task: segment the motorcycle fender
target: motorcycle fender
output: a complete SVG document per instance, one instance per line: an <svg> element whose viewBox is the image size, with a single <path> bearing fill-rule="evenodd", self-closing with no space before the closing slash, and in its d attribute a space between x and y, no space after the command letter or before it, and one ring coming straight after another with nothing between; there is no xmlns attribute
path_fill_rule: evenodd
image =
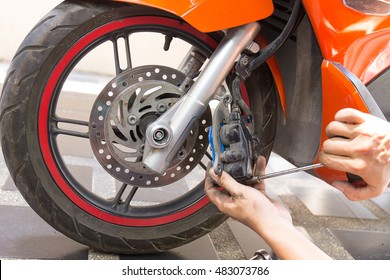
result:
<svg viewBox="0 0 390 280"><path fill-rule="evenodd" d="M322 125L321 146L327 138L325 131L327 125L334 120L334 117L338 110L345 108L353 108L363 112L371 114L382 119L387 120L368 89L355 75L341 64L325 60L322 62L322 90L323 94L322 105ZM325 168L322 168L315 171L324 181L329 182L329 183L338 180L347 180L345 173Z"/></svg>
<svg viewBox="0 0 390 280"><path fill-rule="evenodd" d="M263 19L269 17L273 12L274 8L272 0L243 0L239 1L233 0L218 1L214 0L178 0L174 1L156 0L115 0L120 2L124 2L152 7L170 12L182 18L191 25L202 32L210 32L227 29Z"/></svg>
<svg viewBox="0 0 390 280"><path fill-rule="evenodd" d="M278 93L279 97L279 101L284 114L284 118L283 122L285 122L287 117L287 110L286 97L284 85L283 80L279 66L277 60L275 56L271 56L266 62L272 74ZM259 45L261 49L265 48L268 44L267 40L264 37L261 33L256 37L255 42Z"/></svg>

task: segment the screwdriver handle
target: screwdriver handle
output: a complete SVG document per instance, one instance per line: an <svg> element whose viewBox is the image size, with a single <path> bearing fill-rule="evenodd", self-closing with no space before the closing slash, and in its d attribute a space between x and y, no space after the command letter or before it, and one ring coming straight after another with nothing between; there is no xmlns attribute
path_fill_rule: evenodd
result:
<svg viewBox="0 0 390 280"><path fill-rule="evenodd" d="M367 185L367 184L360 176L350 173L346 173L349 183L351 183L354 187L359 188L366 187Z"/></svg>

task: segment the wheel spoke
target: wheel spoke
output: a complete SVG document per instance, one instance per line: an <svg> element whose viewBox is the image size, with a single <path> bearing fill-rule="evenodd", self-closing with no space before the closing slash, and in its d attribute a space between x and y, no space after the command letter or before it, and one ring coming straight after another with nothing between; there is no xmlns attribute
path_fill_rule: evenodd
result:
<svg viewBox="0 0 390 280"><path fill-rule="evenodd" d="M124 71L132 68L132 63L130 47L129 37L130 36L127 35L120 37L113 40L114 56L116 74L118 75ZM122 68L121 65L121 57L123 54L123 50L121 50L117 40L122 39L120 38L124 39L124 50L126 57L126 64L127 62L126 68Z"/></svg>
<svg viewBox="0 0 390 280"><path fill-rule="evenodd" d="M123 200L123 197L126 190L129 186L128 184L124 183L123 183L117 194L113 200L112 207L113 208L119 209L124 212L128 210L129 207L131 202L135 195L138 189L138 187L132 186L130 191L127 195L125 200Z"/></svg>
<svg viewBox="0 0 390 280"><path fill-rule="evenodd" d="M89 134L87 133L80 132L56 128L52 130L53 133L57 135L62 134L62 135L66 135L76 137L82 138L89 139Z"/></svg>
<svg viewBox="0 0 390 280"><path fill-rule="evenodd" d="M133 186L125 201L124 202L125 210L127 210L138 189L138 187Z"/></svg>
<svg viewBox="0 0 390 280"><path fill-rule="evenodd" d="M114 207L120 203L121 202L121 198L128 185L124 183L123 183L117 194L113 200L114 203L113 206Z"/></svg>
<svg viewBox="0 0 390 280"><path fill-rule="evenodd" d="M132 63L130 47L129 36L125 36L125 44L126 50L127 66L128 66L127 69L131 69L132 67Z"/></svg>
<svg viewBox="0 0 390 280"><path fill-rule="evenodd" d="M54 120L52 121L54 121L58 123L64 123L77 125L84 126L88 127L89 123L86 121L71 119L56 117L52 119Z"/></svg>
<svg viewBox="0 0 390 280"><path fill-rule="evenodd" d="M200 160L199 165L205 170L207 170L207 166L201 161Z"/></svg>
<svg viewBox="0 0 390 280"><path fill-rule="evenodd" d="M69 125L74 125L75 127L79 126L80 127L86 127L88 130L88 123L87 121L77 120L64 118L54 117L56 118L52 118L52 121L56 123L56 127L52 128L52 132L56 135L62 134L63 135L67 135L76 137L85 138L89 139L89 133L87 132L82 132L75 130L60 128L59 125L61 123Z"/></svg>
<svg viewBox="0 0 390 280"><path fill-rule="evenodd" d="M207 169L208 161L205 160L208 159L210 161L212 161L212 157L209 153L209 152L206 151L205 154L205 158L204 156L200 162L199 161L199 166L206 171L207 171ZM206 161L207 163L206 164L203 162L201 161Z"/></svg>
<svg viewBox="0 0 390 280"><path fill-rule="evenodd" d="M121 73L122 71L120 65L119 56L118 45L117 40L115 40L113 41L114 53L115 67L116 73L117 75Z"/></svg>

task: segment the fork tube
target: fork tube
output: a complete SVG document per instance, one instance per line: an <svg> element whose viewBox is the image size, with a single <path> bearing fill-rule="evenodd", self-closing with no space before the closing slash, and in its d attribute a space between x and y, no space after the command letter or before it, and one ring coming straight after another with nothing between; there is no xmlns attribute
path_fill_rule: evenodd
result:
<svg viewBox="0 0 390 280"><path fill-rule="evenodd" d="M144 164L152 171L162 174L166 171L170 163L174 158L194 125L203 114L217 89L222 83L234 65L237 58L242 52L254 39L260 30L260 26L256 21L245 25L228 30L226 35L211 57L208 63L197 80L185 96L183 96L181 102L178 102L173 106L163 115L148 127L146 134L145 150L143 160ZM157 133L163 132L165 136L163 143L156 136Z"/></svg>

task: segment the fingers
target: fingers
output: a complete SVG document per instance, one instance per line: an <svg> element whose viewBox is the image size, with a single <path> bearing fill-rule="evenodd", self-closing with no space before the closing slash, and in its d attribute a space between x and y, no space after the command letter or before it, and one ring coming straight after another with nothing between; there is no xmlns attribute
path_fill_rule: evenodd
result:
<svg viewBox="0 0 390 280"><path fill-rule="evenodd" d="M374 118L372 115L364 113L354 109L350 108L346 108L338 111L335 116L335 120L328 124L326 128L326 133L329 138L336 137L342 137L351 139L362 133L359 131L359 126L365 122Z"/></svg>
<svg viewBox="0 0 390 280"><path fill-rule="evenodd" d="M344 181L336 181L332 183L332 186L341 191L349 200L354 201L358 201L375 197L381 194L382 193L378 191L378 189L371 186L364 187L358 188L360 187L356 187L349 183Z"/></svg>
<svg viewBox="0 0 390 280"><path fill-rule="evenodd" d="M264 175L265 173L266 164L266 160L265 157L261 156L259 156L256 163L257 170L256 171L260 173L257 175Z"/></svg>
<svg viewBox="0 0 390 280"><path fill-rule="evenodd" d="M331 121L326 128L326 135L330 138L337 137L352 138L356 135L354 129L356 126L355 124L351 124L337 121Z"/></svg>
<svg viewBox="0 0 390 280"><path fill-rule="evenodd" d="M359 161L359 159L353 159L349 157L345 156L330 154L326 153L322 151L319 156L319 161L329 168L344 172L356 173L362 164Z"/></svg>
<svg viewBox="0 0 390 280"><path fill-rule="evenodd" d="M245 188L246 186L240 184L224 171L221 176L217 176L214 172L210 167L206 175L205 184L205 193L209 198L218 208L222 212L229 215L229 214L235 206L234 207L235 202L241 199L245 199L244 190L241 188ZM228 192L226 193L220 191L215 184L216 184Z"/></svg>
<svg viewBox="0 0 390 280"><path fill-rule="evenodd" d="M240 196L241 192L242 193L241 189L243 186L234 179L227 173L224 170L221 175L222 176L217 176L211 168L209 172L210 177L221 187L227 191L232 197Z"/></svg>
<svg viewBox="0 0 390 280"><path fill-rule="evenodd" d="M222 172L221 176L217 176L209 164L207 171L205 182L205 192L206 194L214 204L216 204L219 209L226 207L227 203L232 202L237 199L245 199L246 188L250 187L243 185L239 183L226 172ZM259 157L256 164L256 173L260 173L260 175L264 175L265 171L266 161L264 157ZM259 182L252 186L252 187L260 191L265 191L264 182ZM228 194L224 193L217 189L216 184L225 190L226 190ZM214 185L213 180L215 183Z"/></svg>
<svg viewBox="0 0 390 280"><path fill-rule="evenodd" d="M348 139L338 137L334 137L334 138L327 139L323 144L323 151L328 154L334 155L345 156L351 156L352 153L351 148L351 141Z"/></svg>
<svg viewBox="0 0 390 280"><path fill-rule="evenodd" d="M263 156L259 156L256 163L255 174L256 176L260 176L265 175L266 160ZM265 186L263 182L262 181L260 182L256 182L256 183L252 185L252 187L262 192L265 192Z"/></svg>
<svg viewBox="0 0 390 280"><path fill-rule="evenodd" d="M371 115L361 112L355 109L349 108L345 108L338 111L335 116L335 120L340 122L354 124L360 124L369 119Z"/></svg>
<svg viewBox="0 0 390 280"><path fill-rule="evenodd" d="M209 174L209 170L211 169L211 164L209 164L207 169L204 187L205 193L214 204L219 208L219 205L221 205L225 202L226 198L226 194L221 193L221 192L212 181L212 179Z"/></svg>

